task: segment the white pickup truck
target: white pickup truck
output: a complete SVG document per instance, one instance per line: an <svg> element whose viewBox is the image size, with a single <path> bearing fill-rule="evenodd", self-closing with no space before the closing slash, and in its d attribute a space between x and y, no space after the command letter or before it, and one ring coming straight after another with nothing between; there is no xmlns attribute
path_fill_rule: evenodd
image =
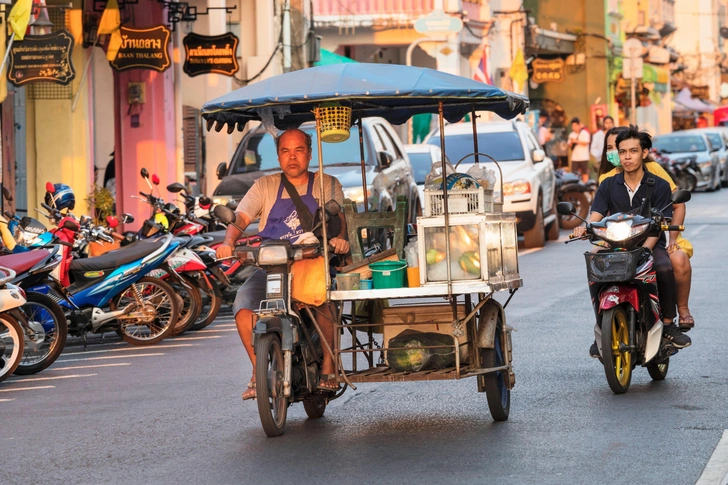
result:
<svg viewBox="0 0 728 485"><path fill-rule="evenodd" d="M476 127L478 135L478 151L489 155L498 161L503 173L504 212L516 212L518 232L524 234L524 247L543 247L547 239L558 239L559 231L556 210L555 176L553 162L545 154L539 145L533 131L527 123L519 121L477 123ZM444 129L446 154L451 163L456 164L465 157L474 152L472 124L463 122L446 125ZM440 146L440 134L438 128L428 136L424 143ZM461 162L457 170L464 173L474 164L474 157L470 156ZM488 168L494 169L498 178L498 170L493 162L484 164ZM500 186L499 180L496 184L496 192ZM482 156L480 162L485 162Z"/></svg>

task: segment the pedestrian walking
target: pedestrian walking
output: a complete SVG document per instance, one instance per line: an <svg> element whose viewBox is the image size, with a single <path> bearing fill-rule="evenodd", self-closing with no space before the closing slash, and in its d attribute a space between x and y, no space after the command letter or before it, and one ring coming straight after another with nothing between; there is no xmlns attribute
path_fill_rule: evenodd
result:
<svg viewBox="0 0 728 485"><path fill-rule="evenodd" d="M581 123L579 118L575 117L571 121L572 132L569 134L568 143L571 150L571 168L572 172L579 175L585 183L588 180L589 172L589 159L590 155L589 150L591 139L589 132Z"/></svg>
<svg viewBox="0 0 728 485"><path fill-rule="evenodd" d="M601 160L603 151L604 151L605 135L609 130L613 128L615 124L613 118L610 116L605 116L602 121L602 125L601 129L596 131L592 136L590 153L598 163Z"/></svg>

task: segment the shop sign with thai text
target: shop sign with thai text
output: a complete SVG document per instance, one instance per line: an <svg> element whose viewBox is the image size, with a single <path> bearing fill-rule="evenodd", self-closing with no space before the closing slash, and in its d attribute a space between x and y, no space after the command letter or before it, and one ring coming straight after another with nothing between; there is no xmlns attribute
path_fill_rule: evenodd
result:
<svg viewBox="0 0 728 485"><path fill-rule="evenodd" d="M533 69L532 77L532 81L536 83L555 82L559 83L564 81L564 63L563 59L540 59L538 58L532 61L531 65Z"/></svg>
<svg viewBox="0 0 728 485"><path fill-rule="evenodd" d="M206 36L190 33L183 40L185 51L185 61L183 67L184 72L191 77L203 74L216 73L231 76L238 71L239 67L236 56L238 39L234 34L230 33L214 36Z"/></svg>
<svg viewBox="0 0 728 485"><path fill-rule="evenodd" d="M705 85L700 86L692 86L690 87L692 98L707 99L710 97L709 90L709 86Z"/></svg>
<svg viewBox="0 0 728 485"><path fill-rule="evenodd" d="M11 49L9 64L8 78L13 85L18 86L37 81L51 82L66 85L70 83L75 77L75 71L73 67L71 57L74 44L74 38L66 29L45 35L26 35L23 41L14 42Z"/></svg>
<svg viewBox="0 0 728 485"><path fill-rule="evenodd" d="M131 69L147 69L159 71L163 71L171 65L168 50L170 35L170 30L162 25L151 28L143 29L135 29L122 26L120 32L122 40L121 45L115 58L110 63L115 70L120 71Z"/></svg>

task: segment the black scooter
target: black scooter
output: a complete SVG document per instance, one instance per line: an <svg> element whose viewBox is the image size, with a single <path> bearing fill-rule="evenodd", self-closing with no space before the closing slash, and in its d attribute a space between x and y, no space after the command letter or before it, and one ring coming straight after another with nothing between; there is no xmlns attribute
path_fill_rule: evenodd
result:
<svg viewBox="0 0 728 485"><path fill-rule="evenodd" d="M574 207L577 215L582 218L586 218L588 214L590 206L590 197L586 194L590 192L590 187L582 182L580 178L575 174L567 172L563 169L557 169L555 172L555 185L559 202L570 202ZM572 229L578 226L582 222L571 214L560 214L560 227L566 229Z"/></svg>

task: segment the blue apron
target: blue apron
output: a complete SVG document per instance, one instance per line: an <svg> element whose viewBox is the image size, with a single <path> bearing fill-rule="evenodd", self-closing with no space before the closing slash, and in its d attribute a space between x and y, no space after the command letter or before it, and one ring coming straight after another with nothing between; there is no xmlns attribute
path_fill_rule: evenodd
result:
<svg viewBox="0 0 728 485"><path fill-rule="evenodd" d="M283 199L282 197L284 186L281 180L276 200L269 213L265 227L258 235L265 239L281 239L290 240L302 235L304 231L301 226L295 205L292 199ZM315 214L318 208L318 204L313 195L314 174L309 171L309 177L307 191L301 198L310 211L312 215Z"/></svg>

